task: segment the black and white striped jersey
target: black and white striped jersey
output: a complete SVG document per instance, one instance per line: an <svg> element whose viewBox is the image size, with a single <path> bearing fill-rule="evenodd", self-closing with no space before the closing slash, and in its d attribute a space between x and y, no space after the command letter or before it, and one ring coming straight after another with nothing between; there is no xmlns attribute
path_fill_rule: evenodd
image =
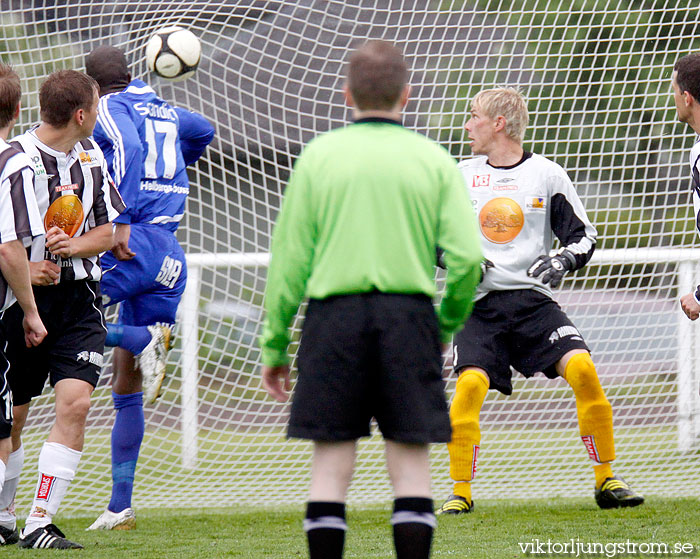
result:
<svg viewBox="0 0 700 559"><path fill-rule="evenodd" d="M41 218L35 197L32 166L28 156L8 144L0 138L0 243L4 243L19 240L28 248L33 238L43 235L44 231ZM0 273L0 311L10 306L16 300L4 277Z"/></svg>
<svg viewBox="0 0 700 559"><path fill-rule="evenodd" d="M695 225L699 236L700 234L700 136L698 136L690 152L690 161L692 181L692 197L694 209L695 221ZM698 285L694 293L694 296L697 302L700 303L700 285Z"/></svg>
<svg viewBox="0 0 700 559"><path fill-rule="evenodd" d="M487 272L477 291L476 300L495 290L534 289L551 297L552 293L548 284L543 284L539 279L528 276L527 271L538 256L551 253L554 237L576 257L576 269L584 266L593 254L597 233L590 221L570 179L561 166L539 155L526 152L518 164L507 167L495 167L490 165L484 155L459 163L477 216L482 238L482 249L485 258L493 262L495 266Z"/></svg>
<svg viewBox="0 0 700 559"><path fill-rule="evenodd" d="M48 208L58 197L71 194L77 195L82 204L83 218L75 236L79 236L99 226L112 221L126 208L110 176L101 150L92 139L86 139L76 144L70 153L56 151L39 140L33 129L13 139L11 144L26 153L31 160L34 176L36 197L41 215L45 216ZM102 278L98 255L85 258L74 257L69 259L55 258L45 248L45 240L43 236L32 243L31 260L36 261L47 259L56 261L61 268L61 281L81 280L85 279L98 281Z"/></svg>

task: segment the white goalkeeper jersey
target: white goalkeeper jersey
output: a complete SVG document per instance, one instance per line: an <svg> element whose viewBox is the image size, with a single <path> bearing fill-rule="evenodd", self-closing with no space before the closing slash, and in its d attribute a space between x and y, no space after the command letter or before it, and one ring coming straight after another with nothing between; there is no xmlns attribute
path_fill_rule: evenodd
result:
<svg viewBox="0 0 700 559"><path fill-rule="evenodd" d="M476 300L495 290L534 289L552 297L551 288L539 280L528 276L527 271L538 256L551 252L555 235L559 240L562 248L566 247L576 258L576 269L583 267L593 254L596 238L596 230L587 217L582 203L570 179L561 166L539 155L526 152L520 162L509 167L494 167L487 162L487 157L479 156L462 162L458 165L462 173L477 216L482 238L482 249L485 258L493 262L494 267L488 270L477 291Z"/></svg>

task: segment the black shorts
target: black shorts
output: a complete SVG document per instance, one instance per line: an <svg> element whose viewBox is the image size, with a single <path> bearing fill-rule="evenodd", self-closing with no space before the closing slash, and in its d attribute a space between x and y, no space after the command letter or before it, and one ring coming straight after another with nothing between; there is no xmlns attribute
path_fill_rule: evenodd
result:
<svg viewBox="0 0 700 559"><path fill-rule="evenodd" d="M370 422L374 416L385 439L408 443L448 442L452 437L443 379L439 327L431 300L425 296L371 292L309 301L298 356L298 380L294 394L288 432L288 436L319 441L347 441L370 435Z"/></svg>
<svg viewBox="0 0 700 559"><path fill-rule="evenodd" d="M19 305L14 305L6 311L2 319L8 339L8 357L11 365L9 379L15 406L29 403L33 397L40 395L48 377L52 388L59 381L66 378L80 379L96 386L102 366L106 334L99 283L92 281L65 281L56 286L34 286L34 293L39 313L48 333L44 341L37 347L25 348L22 325L23 313Z"/></svg>
<svg viewBox="0 0 700 559"><path fill-rule="evenodd" d="M490 387L508 395L512 394L511 367L528 378L541 371L549 378L557 378L555 365L569 350L580 349L589 350L582 336L557 303L549 297L533 289L505 291L493 291L475 303L473 311L462 330L454 337L454 365L456 373L469 366L475 366L485 370L490 380Z"/></svg>
<svg viewBox="0 0 700 559"><path fill-rule="evenodd" d="M12 395L7 377L9 373L10 365L5 353L6 347L6 338L3 327L0 324L0 439L10 438L13 418L12 411ZM14 306L19 306L16 302Z"/></svg>

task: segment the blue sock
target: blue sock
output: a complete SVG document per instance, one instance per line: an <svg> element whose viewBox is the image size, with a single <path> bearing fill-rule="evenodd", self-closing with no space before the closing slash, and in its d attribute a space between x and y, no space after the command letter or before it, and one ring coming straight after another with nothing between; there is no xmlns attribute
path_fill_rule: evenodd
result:
<svg viewBox="0 0 700 559"><path fill-rule="evenodd" d="M139 355L151 340L151 335L146 326L130 326L111 323L107 323L107 336L105 344L108 347L120 347L129 351L135 355Z"/></svg>
<svg viewBox="0 0 700 559"><path fill-rule="evenodd" d="M116 412L116 417L111 436L112 470L112 494L108 509L113 512L119 512L131 506L131 501L136 465L144 432L143 393L139 392L134 394L120 395L113 392L112 395Z"/></svg>

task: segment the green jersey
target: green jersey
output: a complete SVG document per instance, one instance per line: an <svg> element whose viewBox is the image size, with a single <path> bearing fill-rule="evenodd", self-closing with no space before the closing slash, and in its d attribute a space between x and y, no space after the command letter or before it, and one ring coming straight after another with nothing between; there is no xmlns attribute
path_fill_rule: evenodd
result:
<svg viewBox="0 0 700 559"><path fill-rule="evenodd" d="M457 164L446 150L430 140L387 119L366 119L323 135L310 142L298 160L287 188L273 235L265 298L266 317L261 340L263 364L273 366L288 363L289 327L304 296L316 299L375 291L387 293L435 295L436 246L443 249L447 273L445 291L438 314L444 340L461 327L471 309L474 292L480 277L481 248L475 215Z"/></svg>

